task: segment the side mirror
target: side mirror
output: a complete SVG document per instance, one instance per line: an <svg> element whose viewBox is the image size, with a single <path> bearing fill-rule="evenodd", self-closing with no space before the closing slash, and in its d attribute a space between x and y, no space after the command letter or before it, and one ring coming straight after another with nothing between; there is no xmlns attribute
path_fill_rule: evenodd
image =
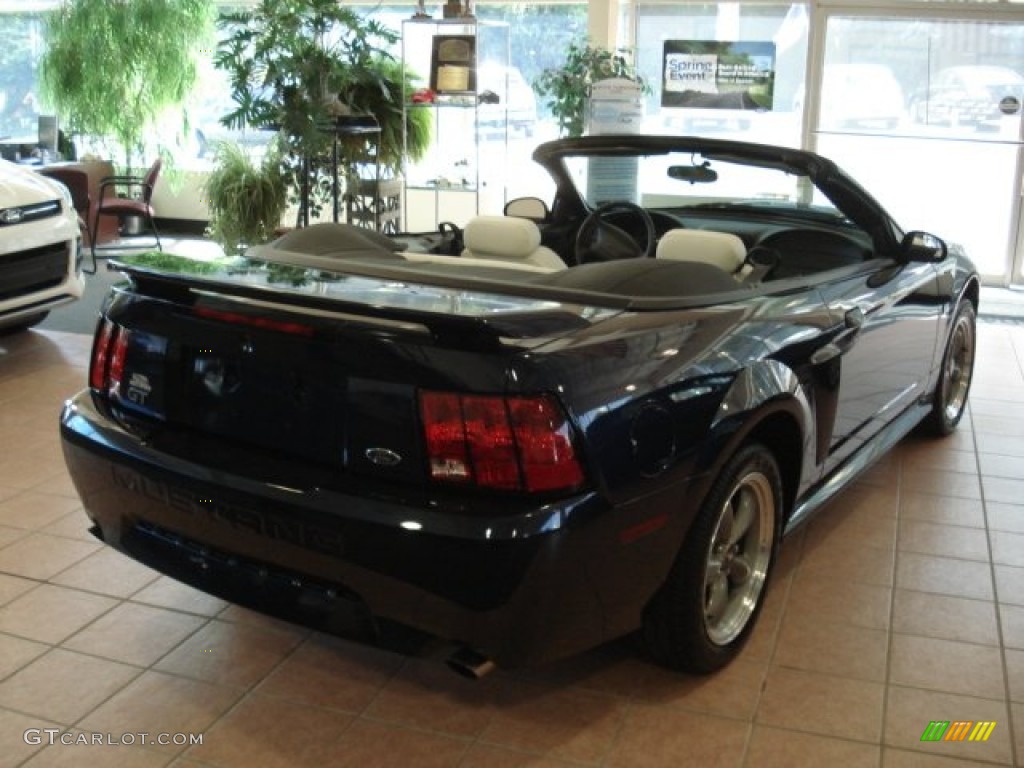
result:
<svg viewBox="0 0 1024 768"><path fill-rule="evenodd" d="M511 200L504 207L504 216L523 218L529 219L539 223L545 221L549 213L549 210L544 200L534 197L524 197Z"/></svg>
<svg viewBox="0 0 1024 768"><path fill-rule="evenodd" d="M923 231L911 231L906 234L901 242L900 251L903 258L908 261L927 262L939 262L945 259L948 253L947 244L941 238Z"/></svg>

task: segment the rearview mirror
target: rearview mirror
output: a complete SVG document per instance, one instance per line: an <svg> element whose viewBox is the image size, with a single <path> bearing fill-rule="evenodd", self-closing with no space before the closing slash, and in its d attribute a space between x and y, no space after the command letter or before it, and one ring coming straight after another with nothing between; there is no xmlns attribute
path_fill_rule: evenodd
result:
<svg viewBox="0 0 1024 768"><path fill-rule="evenodd" d="M901 242L900 252L906 261L939 262L946 258L948 251L947 244L940 238L924 231L911 231L906 234Z"/></svg>
<svg viewBox="0 0 1024 768"><path fill-rule="evenodd" d="M541 222L545 220L549 212L545 201L539 198L533 197L524 197L511 200L504 207L504 216L530 219L536 222Z"/></svg>

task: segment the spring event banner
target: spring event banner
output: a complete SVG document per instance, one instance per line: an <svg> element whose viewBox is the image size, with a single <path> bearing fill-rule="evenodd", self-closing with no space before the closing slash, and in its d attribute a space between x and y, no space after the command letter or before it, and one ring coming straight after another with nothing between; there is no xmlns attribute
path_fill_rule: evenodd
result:
<svg viewBox="0 0 1024 768"><path fill-rule="evenodd" d="M664 44L661 102L662 107L688 107L692 108L772 110L776 50L775 43L768 41L734 42L679 40L667 40Z"/></svg>

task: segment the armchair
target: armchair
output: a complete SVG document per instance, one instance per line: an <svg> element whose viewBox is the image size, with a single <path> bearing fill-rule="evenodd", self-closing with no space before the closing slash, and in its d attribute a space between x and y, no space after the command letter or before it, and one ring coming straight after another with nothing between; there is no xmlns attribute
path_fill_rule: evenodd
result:
<svg viewBox="0 0 1024 768"><path fill-rule="evenodd" d="M155 212L151 202L152 196L162 165L162 159L158 157L150 167L144 177L122 176L111 176L101 180L99 188L99 198L95 210L92 228L93 232L99 232L99 221L101 216L137 216L143 218L151 230L158 250L162 250L159 234L154 221ZM95 261L98 248L94 238L92 244L92 254ZM119 193L128 195L120 198Z"/></svg>

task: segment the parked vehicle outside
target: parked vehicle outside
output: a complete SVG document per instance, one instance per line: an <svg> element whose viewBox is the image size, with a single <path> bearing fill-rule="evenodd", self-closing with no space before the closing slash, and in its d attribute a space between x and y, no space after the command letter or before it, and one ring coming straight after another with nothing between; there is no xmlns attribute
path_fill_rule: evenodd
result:
<svg viewBox="0 0 1024 768"><path fill-rule="evenodd" d="M1019 114L1024 96L1024 76L1008 67L984 65L965 65L943 69L924 87L913 93L910 104L910 115L915 123L981 128L997 126L1003 114Z"/></svg>

